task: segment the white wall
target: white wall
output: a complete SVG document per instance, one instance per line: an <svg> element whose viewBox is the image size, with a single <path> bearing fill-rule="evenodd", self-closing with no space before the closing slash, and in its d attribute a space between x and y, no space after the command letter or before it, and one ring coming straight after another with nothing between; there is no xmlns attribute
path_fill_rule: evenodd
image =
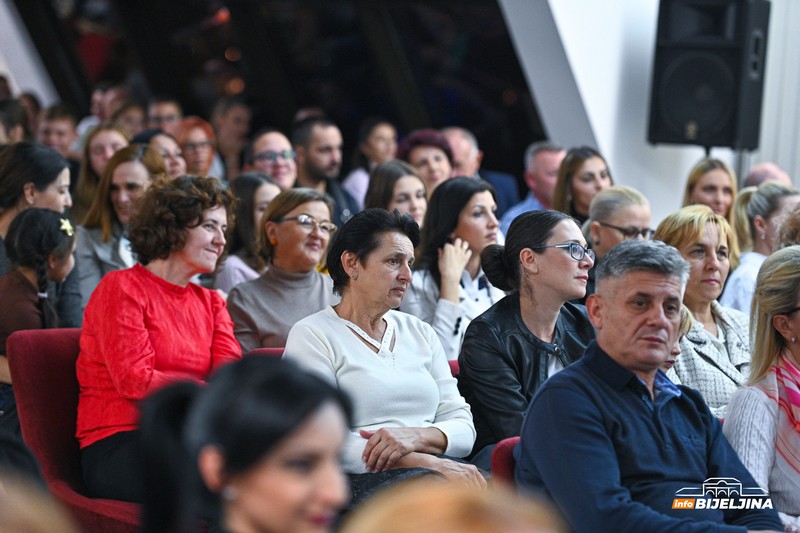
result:
<svg viewBox="0 0 800 533"><path fill-rule="evenodd" d="M584 0L499 0L530 85L540 108L548 108L549 112L541 114L546 129L555 141L569 146L577 143L565 135L576 133L583 139L587 133L571 132L558 122L561 110L583 105L598 148L607 159L616 182L632 186L642 191L651 201L654 225L680 205L683 186L691 166L705 154L701 147L666 145L652 146L646 142L651 81L658 8L658 0L607 0L603 2L589 2ZM800 37L789 30L800 26L800 3L793 0L773 0L768 50L761 148L752 161L774 160L800 177L800 108L796 96L800 81ZM537 90L545 73L530 69L537 61L525 61L527 55L560 57L563 48L580 100L570 91ZM561 42L536 40L537 26L547 26L546 13L549 9ZM735 163L734 153L727 149L713 149L712 156Z"/></svg>
<svg viewBox="0 0 800 533"><path fill-rule="evenodd" d="M43 107L57 101L58 96L46 71L43 66L26 30L11 0L0 0L0 72L8 76L14 93L25 90L32 90L42 101Z"/></svg>

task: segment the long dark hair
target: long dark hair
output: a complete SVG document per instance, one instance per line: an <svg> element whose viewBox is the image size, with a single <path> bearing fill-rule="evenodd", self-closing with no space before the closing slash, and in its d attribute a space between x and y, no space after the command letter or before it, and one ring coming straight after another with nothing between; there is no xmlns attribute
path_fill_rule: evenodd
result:
<svg viewBox="0 0 800 533"><path fill-rule="evenodd" d="M494 189L488 182L479 179L464 177L457 177L442 182L434 191L429 201L421 233L420 251L421 255L417 263L417 268L421 270L428 270L437 284L441 283L441 275L438 265L438 258L439 250L450 240L450 236L457 226L461 212L475 194L488 191L496 198Z"/></svg>
<svg viewBox="0 0 800 533"><path fill-rule="evenodd" d="M301 370L290 362L267 356L252 356L220 368L205 388L190 382L179 383L158 391L143 402L141 413L141 439L145 462L144 479L143 532L186 531L196 516L213 524L221 519L222 495L211 492L202 481L197 465L198 454L207 445L217 446L224 456L225 475L236 475L247 471L259 463L283 440L299 427L324 404L331 402L341 408L349 426L351 415L351 403L341 391L315 375Z"/></svg>
<svg viewBox="0 0 800 533"><path fill-rule="evenodd" d="M259 172L248 172L241 175L230 183L229 187L237 200L236 217L237 223L234 228L228 253L237 255L254 270L259 270L258 251L258 237L256 228L250 221L254 212L256 191L264 184L272 184L277 186L274 181L269 175ZM260 226L260 221L256 221L256 226Z"/></svg>
<svg viewBox="0 0 800 533"><path fill-rule="evenodd" d="M58 178L59 174L69 167L66 159L54 150L38 144L26 142L21 142L2 148L0 152L0 213L15 207L23 196L25 184L32 183L38 191L43 191Z"/></svg>
<svg viewBox="0 0 800 533"><path fill-rule="evenodd" d="M51 255L60 261L64 260L72 251L75 238L73 226L65 216L48 209L32 208L22 211L14 218L9 227L5 242L8 257L13 268L26 267L35 271L39 298L39 307L42 313L44 328L55 328L59 326L59 318L53 302L48 298L48 262Z"/></svg>

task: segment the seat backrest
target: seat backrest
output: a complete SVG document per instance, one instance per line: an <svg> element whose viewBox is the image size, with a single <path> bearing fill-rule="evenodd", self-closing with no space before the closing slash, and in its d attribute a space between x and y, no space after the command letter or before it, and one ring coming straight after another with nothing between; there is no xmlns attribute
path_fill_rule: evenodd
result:
<svg viewBox="0 0 800 533"><path fill-rule="evenodd" d="M78 442L75 435L79 386L76 375L76 362L79 352L80 328L60 329L26 330L14 332L7 340L7 352L23 437L39 462L46 481L64 480L76 490L85 494L80 467Z"/></svg>
<svg viewBox="0 0 800 533"><path fill-rule="evenodd" d="M491 460L491 472L494 479L513 486L515 483L514 473L515 467L514 449L520 440L520 436L515 436L504 439L498 443L492 451Z"/></svg>
<svg viewBox="0 0 800 533"><path fill-rule="evenodd" d="M264 347L260 348L257 348L250 351L244 357L255 356L268 356L281 358L284 351L284 347Z"/></svg>

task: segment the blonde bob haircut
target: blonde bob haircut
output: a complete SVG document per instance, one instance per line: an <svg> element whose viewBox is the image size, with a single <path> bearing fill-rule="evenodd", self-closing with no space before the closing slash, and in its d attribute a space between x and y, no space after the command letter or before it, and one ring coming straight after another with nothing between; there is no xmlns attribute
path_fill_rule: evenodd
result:
<svg viewBox="0 0 800 533"><path fill-rule="evenodd" d="M710 207L698 204L683 207L669 215L658 225L653 238L679 249L686 245L697 241L705 231L706 225L713 224L717 226L720 241L727 243L729 254L730 271L738 265L739 253L739 248L731 227L727 220L720 215L715 214Z"/></svg>
<svg viewBox="0 0 800 533"><path fill-rule="evenodd" d="M371 498L350 515L340 530L344 533L405 533L409 531L447 533L501 533L509 531L532 533L561 533L567 531L557 516L547 505L497 486L489 491L447 481L417 480L399 484Z"/></svg>
<svg viewBox="0 0 800 533"><path fill-rule="evenodd" d="M710 158L703 158L690 171L685 188L682 206L686 206L691 205L690 198L695 187L700 180L709 172L716 169L722 170L729 176L733 195L734 202L737 194L737 181L735 173L730 166L721 160ZM732 212L733 208L732 205L725 217L732 224Z"/></svg>
<svg viewBox="0 0 800 533"><path fill-rule="evenodd" d="M795 309L800 295L800 246L794 245L774 252L766 259L758 273L752 304L750 320L751 342L751 370L749 381L751 385L764 378L776 361L786 344L786 340L774 325L774 320L777 316L788 313Z"/></svg>

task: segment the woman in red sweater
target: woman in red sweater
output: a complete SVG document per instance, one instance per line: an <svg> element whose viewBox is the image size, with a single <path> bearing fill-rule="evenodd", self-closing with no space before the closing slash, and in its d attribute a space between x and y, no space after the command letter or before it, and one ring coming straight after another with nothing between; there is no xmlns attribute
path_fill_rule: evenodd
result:
<svg viewBox="0 0 800 533"><path fill-rule="evenodd" d="M130 225L129 239L139 261L133 268L111 272L103 278L86 306L76 374L81 386L77 418L77 436L82 452L82 466L85 482L92 496L139 502L142 498L141 463L138 447L138 402L162 386L181 380L190 380L202 383L220 366L240 358L241 354L224 301L217 293L190 282L194 275L213 272L223 255L234 201L232 195L214 178L183 176L166 183L149 187Z"/></svg>

